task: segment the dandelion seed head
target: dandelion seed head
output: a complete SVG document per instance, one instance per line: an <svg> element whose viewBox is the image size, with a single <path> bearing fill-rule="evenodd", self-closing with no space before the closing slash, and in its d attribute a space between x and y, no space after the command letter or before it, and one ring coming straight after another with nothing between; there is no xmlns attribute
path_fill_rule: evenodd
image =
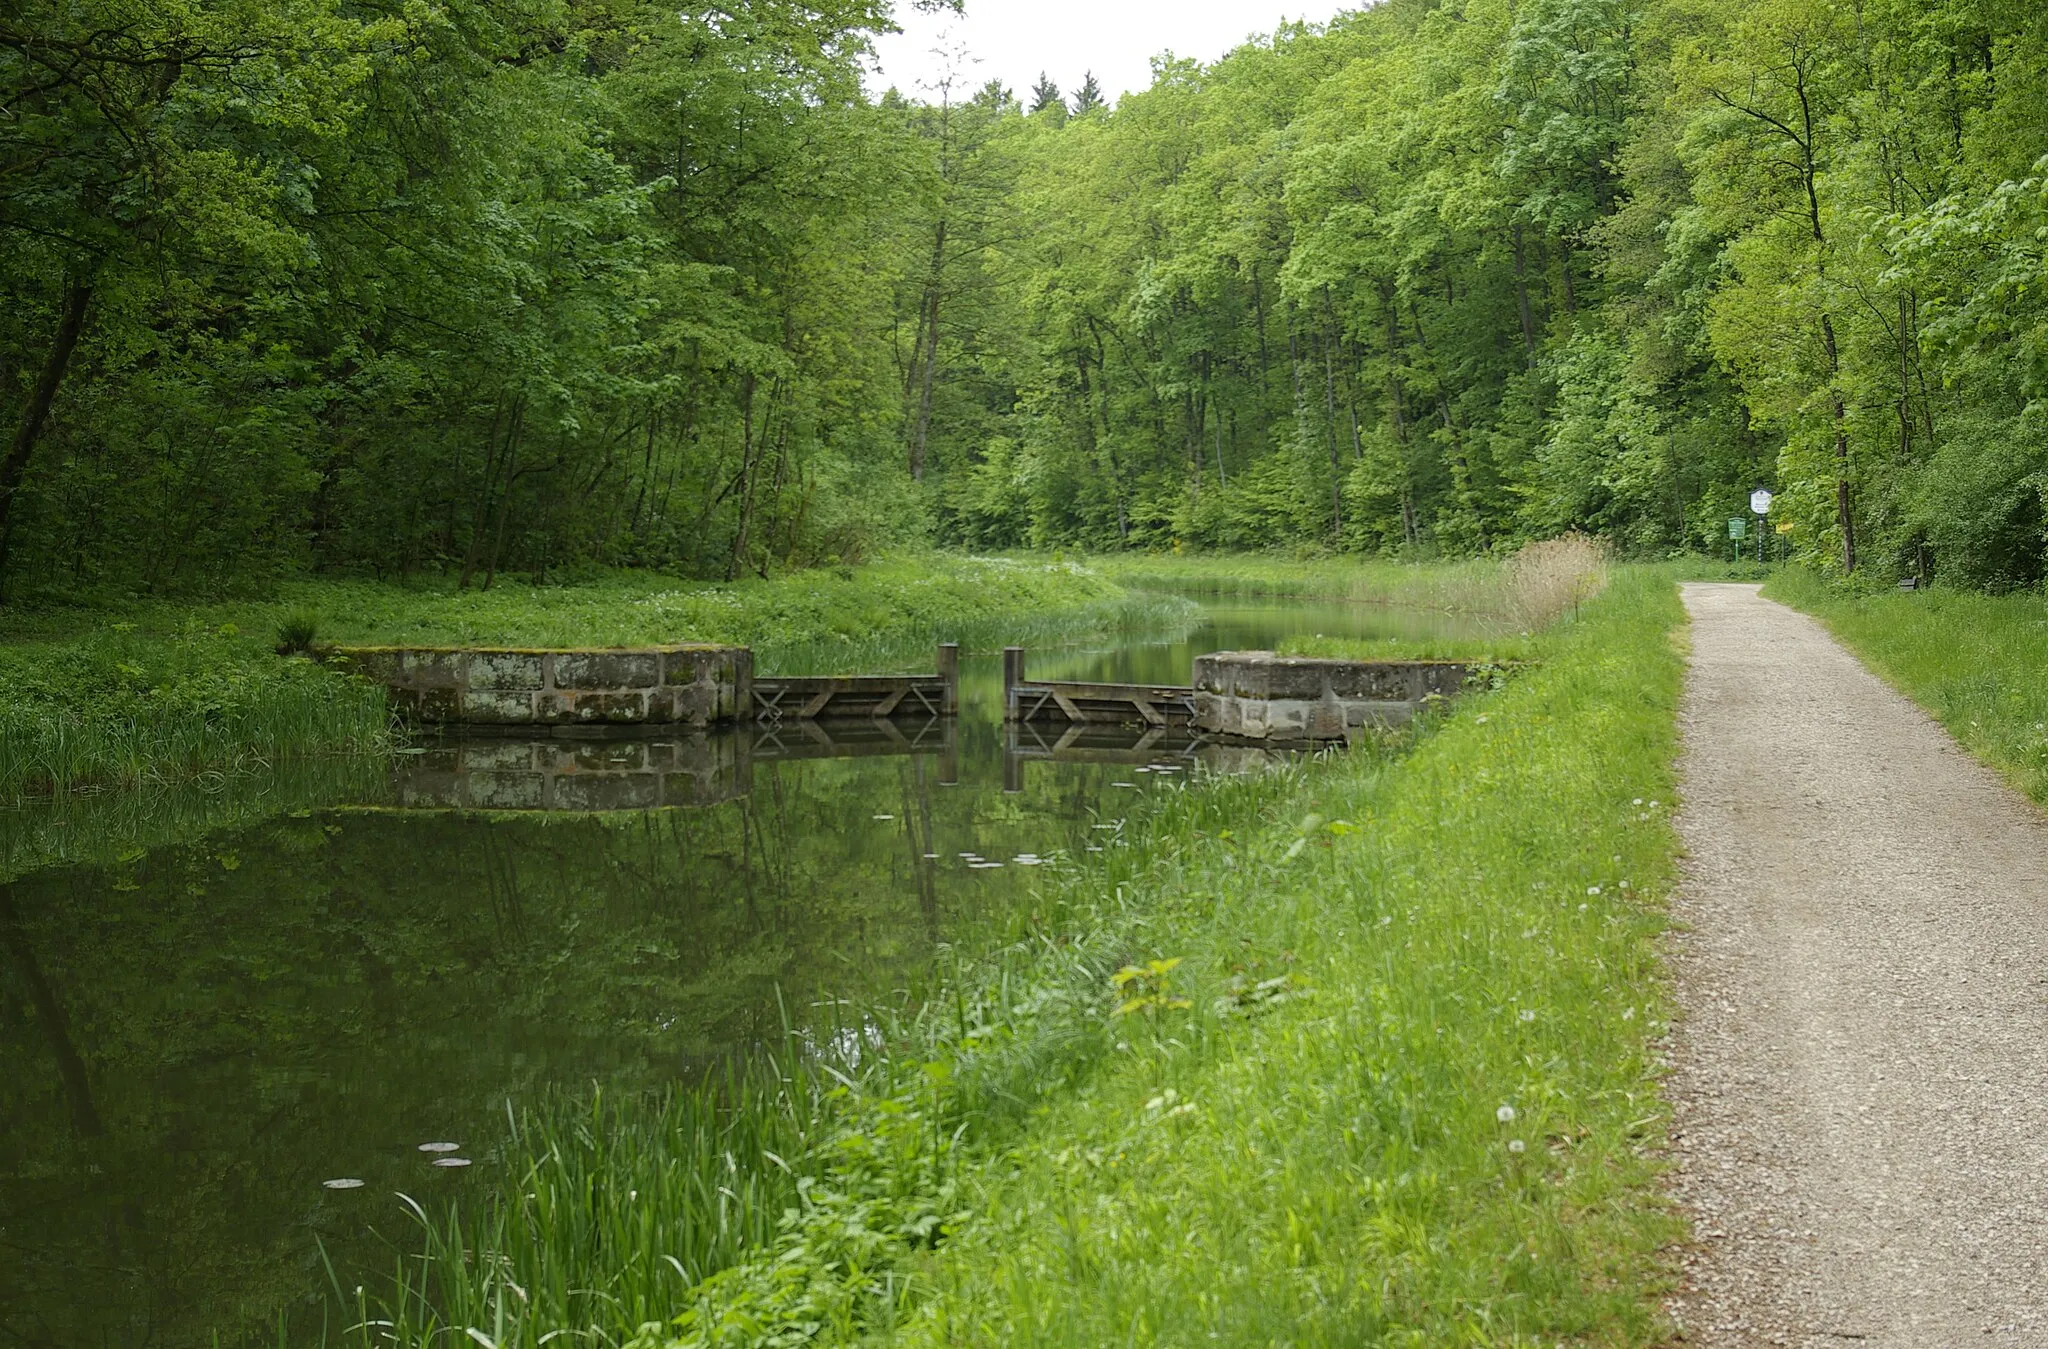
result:
<svg viewBox="0 0 2048 1349"><path fill-rule="evenodd" d="M1516 1118L1516 1110L1510 1105L1503 1104L1497 1109L1496 1114L1497 1121L1501 1123L1510 1123Z"/></svg>
<svg viewBox="0 0 2048 1349"><path fill-rule="evenodd" d="M1525 1144L1523 1140L1519 1139L1513 1139L1508 1141L1507 1148L1511 1154L1522 1154L1525 1150Z"/></svg>

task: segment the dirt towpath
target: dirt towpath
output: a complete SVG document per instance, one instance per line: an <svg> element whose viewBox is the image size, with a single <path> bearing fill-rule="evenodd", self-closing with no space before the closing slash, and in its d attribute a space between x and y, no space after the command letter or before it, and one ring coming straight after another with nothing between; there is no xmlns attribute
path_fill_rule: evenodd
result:
<svg viewBox="0 0 2048 1349"><path fill-rule="evenodd" d="M1671 1304L1688 1346L2048 1346L2048 819L1836 644L1818 623L1737 585L1686 585L1694 654L1682 713L1684 802L1678 823L1688 854L1671 954L1683 1012L1672 1034L1676 1196L1696 1224L1684 1288Z"/></svg>

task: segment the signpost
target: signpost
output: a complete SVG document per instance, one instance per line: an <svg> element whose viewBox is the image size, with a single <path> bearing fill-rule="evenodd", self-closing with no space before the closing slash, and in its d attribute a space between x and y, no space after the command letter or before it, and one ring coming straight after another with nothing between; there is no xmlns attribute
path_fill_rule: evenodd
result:
<svg viewBox="0 0 2048 1349"><path fill-rule="evenodd" d="M1773 500L1773 493L1767 489L1759 487L1750 496L1751 511L1759 517L1759 527L1757 533L1757 559L1760 564L1766 562L1766 531L1761 527L1769 513Z"/></svg>

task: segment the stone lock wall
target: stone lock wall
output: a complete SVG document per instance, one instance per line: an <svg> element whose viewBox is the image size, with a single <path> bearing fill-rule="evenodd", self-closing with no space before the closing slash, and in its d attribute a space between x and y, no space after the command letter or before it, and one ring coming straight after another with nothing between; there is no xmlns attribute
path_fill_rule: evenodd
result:
<svg viewBox="0 0 2048 1349"><path fill-rule="evenodd" d="M511 727L596 728L639 725L701 728L746 717L752 706L752 652L745 647L686 645L638 650L554 650L398 648L354 648L333 653L362 674L388 687L399 709L425 724Z"/></svg>
<svg viewBox="0 0 2048 1349"><path fill-rule="evenodd" d="M1343 739L1366 724L1389 724L1407 720L1430 696L1451 696L1462 690L1471 668L1459 662L1362 662L1279 656L1271 651L1219 652L1196 658L1194 669L1195 724L1203 731L1254 740L1326 741Z"/></svg>

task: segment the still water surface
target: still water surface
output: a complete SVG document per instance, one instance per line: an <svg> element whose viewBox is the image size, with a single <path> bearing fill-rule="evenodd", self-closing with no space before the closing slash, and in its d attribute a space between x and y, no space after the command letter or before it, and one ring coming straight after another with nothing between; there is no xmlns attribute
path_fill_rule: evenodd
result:
<svg viewBox="0 0 2048 1349"><path fill-rule="evenodd" d="M341 1271L389 1262L371 1227L403 1237L397 1191L428 1201L480 1196L502 1179L505 1104L566 1083L621 1089L675 1078L772 1040L840 1000L881 997L915 977L945 943L971 944L978 922L1029 899L1042 867L1081 867L1161 790L1269 761L1263 753L1105 735L1054 754L1055 732L1005 734L997 659L967 658L958 720L870 733L737 732L690 742L490 747L400 755L389 773L338 772L331 787L280 801L268 818L88 866L49 869L0 885L0 1345L162 1347L278 1343L278 1323L318 1325L329 1284L322 1244ZM1032 677L1184 684L1199 652L1270 646L1293 634L1427 637L1455 632L1451 619L1364 605L1211 601L1185 631L1031 654ZM567 768L630 803L634 774L687 760L694 806L570 812L483 813L442 808L457 770L504 763Z"/></svg>

